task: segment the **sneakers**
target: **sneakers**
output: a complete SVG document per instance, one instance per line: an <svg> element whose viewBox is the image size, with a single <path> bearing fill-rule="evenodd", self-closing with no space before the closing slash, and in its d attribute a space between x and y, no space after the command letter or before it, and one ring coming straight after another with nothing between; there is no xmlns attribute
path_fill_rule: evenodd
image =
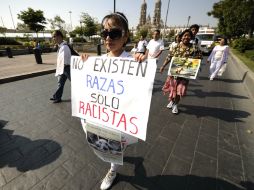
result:
<svg viewBox="0 0 254 190"><path fill-rule="evenodd" d="M116 172L114 171L109 170L102 182L100 188L102 190L106 190L111 186L113 182L116 177Z"/></svg>
<svg viewBox="0 0 254 190"><path fill-rule="evenodd" d="M172 107L172 113L177 114L178 113L178 109L177 104L174 104Z"/></svg>
<svg viewBox="0 0 254 190"><path fill-rule="evenodd" d="M168 105L166 107L170 109L173 107L174 102L172 101L170 101Z"/></svg>

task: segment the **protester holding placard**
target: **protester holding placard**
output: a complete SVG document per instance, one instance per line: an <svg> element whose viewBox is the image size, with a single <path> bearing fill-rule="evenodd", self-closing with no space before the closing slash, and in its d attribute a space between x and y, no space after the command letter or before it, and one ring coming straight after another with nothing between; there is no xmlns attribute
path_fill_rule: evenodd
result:
<svg viewBox="0 0 254 190"><path fill-rule="evenodd" d="M198 58L198 59L202 57L201 51L199 50L197 46L193 46L190 42L190 41L193 37L191 30L187 29L186 28L179 36L181 40L181 42L175 47L174 47L172 51L169 51L169 53L160 69L161 74L164 70L173 57L186 58ZM164 85L162 89L164 93L164 94L169 93L169 94L168 98L170 102L168 103L167 108L172 108L172 113L177 114L178 112L178 105L180 100L186 93L187 88L189 81L187 78L181 77L171 76L171 74L169 74Z"/></svg>
<svg viewBox="0 0 254 190"><path fill-rule="evenodd" d="M129 36L128 21L124 14L119 12L118 12L107 15L103 18L102 23L102 30L101 35L105 42L106 49L108 50L108 53L101 56L105 58L110 57L132 58L132 55L124 50L125 45L129 40ZM101 135L90 135L89 143L93 143L96 148L100 151L100 150L106 152L114 147L112 152L116 155L121 153L121 148L118 142L117 138L117 134L113 131L109 131L107 137L111 136L115 136L113 140L108 140L105 136L101 138ZM119 165L111 162L111 167L102 182L100 188L103 190L109 189L113 182L116 177L116 172ZM125 143L123 150L125 149L127 145L137 142L137 138L134 137L125 133L119 132L121 136L121 141ZM88 132L97 130L95 125L90 125L88 120L81 119L81 122L84 129L88 137L89 136ZM118 92L116 88L113 89L115 93L122 94L123 92L123 85L121 81L118 81L117 86L118 84L119 90ZM111 67L108 68L108 70L103 70L109 72L111 68L115 68L112 72L116 73L120 66L117 65L117 62L113 62ZM88 54L82 54L81 57L84 62L88 59ZM127 71L130 75L131 70L136 66L131 65ZM105 112L106 108L101 111L101 114L109 115ZM115 107L113 104L113 107L118 108L118 103ZM95 64L94 69L99 65ZM102 67L105 67L106 63L104 63ZM124 65L128 64L126 60ZM125 69L121 69L123 73ZM113 88L113 81L111 86ZM114 118L116 113L114 112ZM97 117L102 117L101 115ZM112 144L113 141L114 146Z"/></svg>

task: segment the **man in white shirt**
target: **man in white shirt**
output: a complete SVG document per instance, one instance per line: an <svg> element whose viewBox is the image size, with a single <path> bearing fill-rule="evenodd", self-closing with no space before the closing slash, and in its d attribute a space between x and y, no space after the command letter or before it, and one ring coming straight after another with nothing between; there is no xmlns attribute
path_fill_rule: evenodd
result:
<svg viewBox="0 0 254 190"><path fill-rule="evenodd" d="M61 31L59 30L55 30L57 31L54 31L52 36L55 43L59 44L58 45L57 63L55 76L58 78L58 85L57 89L52 98L49 99L53 101L53 103L58 103L62 101L62 96L64 88L65 83L67 79L71 80L70 71L71 52L69 46L68 48L67 42L63 41L63 35Z"/></svg>
<svg viewBox="0 0 254 190"><path fill-rule="evenodd" d="M146 50L147 42L144 38L145 37L141 35L140 40L138 43L137 47L137 51L135 52L145 54Z"/></svg>
<svg viewBox="0 0 254 190"><path fill-rule="evenodd" d="M164 43L160 38L160 30L155 30L153 33L153 39L150 40L147 46L147 50L146 53L148 56L148 58L158 58L164 49Z"/></svg>

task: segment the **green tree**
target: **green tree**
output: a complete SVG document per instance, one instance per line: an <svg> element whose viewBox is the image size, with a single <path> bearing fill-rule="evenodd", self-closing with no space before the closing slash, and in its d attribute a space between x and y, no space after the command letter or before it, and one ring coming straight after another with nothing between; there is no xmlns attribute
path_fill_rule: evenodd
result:
<svg viewBox="0 0 254 190"><path fill-rule="evenodd" d="M143 26L141 27L140 27L138 31L136 37L138 41L142 35L145 39L147 37L148 33L149 30L147 26Z"/></svg>
<svg viewBox="0 0 254 190"><path fill-rule="evenodd" d="M82 29L83 35L87 36L91 36L96 34L97 32L97 25L95 19L90 16L89 14L85 13L81 13L81 24L82 22L84 27L82 27Z"/></svg>
<svg viewBox="0 0 254 190"><path fill-rule="evenodd" d="M20 15L19 13L18 15L18 19L22 20L28 27L31 30L37 33L40 31L44 30L45 26L42 24L46 24L46 20L43 14L43 11L39 10L36 11L29 7L27 11L21 11ZM37 35L38 37L38 34Z"/></svg>
<svg viewBox="0 0 254 190"><path fill-rule="evenodd" d="M56 29L63 30L65 22L59 15L57 15L52 19L47 19L50 24L51 29L54 30Z"/></svg>
<svg viewBox="0 0 254 190"><path fill-rule="evenodd" d="M17 23L17 25L16 29L18 30L29 31L29 28L26 24L22 23Z"/></svg>
<svg viewBox="0 0 254 190"><path fill-rule="evenodd" d="M175 30L171 29L168 34L167 36L169 40L170 39L174 38L176 34Z"/></svg>
<svg viewBox="0 0 254 190"><path fill-rule="evenodd" d="M218 19L218 29L220 33L225 35L231 38L232 37L239 37L245 34L249 33L253 33L254 23L253 19L254 15L254 0L221 0L213 5L213 10L207 13L208 15Z"/></svg>
<svg viewBox="0 0 254 190"><path fill-rule="evenodd" d="M80 26L76 26L75 28L71 33L72 36L77 36L75 35L82 36L83 32L82 30L83 30Z"/></svg>

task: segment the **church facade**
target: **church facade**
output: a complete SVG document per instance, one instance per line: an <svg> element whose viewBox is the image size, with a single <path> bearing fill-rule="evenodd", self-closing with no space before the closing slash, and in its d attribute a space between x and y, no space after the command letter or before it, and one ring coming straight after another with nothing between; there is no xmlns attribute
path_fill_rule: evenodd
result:
<svg viewBox="0 0 254 190"><path fill-rule="evenodd" d="M140 16L139 23L137 27L138 28L142 27L147 25L154 29L160 29L162 26L163 25L161 21L161 4L162 6L161 0L156 0L155 3L154 14L152 20L151 19L150 15L147 16L147 5L146 0L144 0L141 6Z"/></svg>

